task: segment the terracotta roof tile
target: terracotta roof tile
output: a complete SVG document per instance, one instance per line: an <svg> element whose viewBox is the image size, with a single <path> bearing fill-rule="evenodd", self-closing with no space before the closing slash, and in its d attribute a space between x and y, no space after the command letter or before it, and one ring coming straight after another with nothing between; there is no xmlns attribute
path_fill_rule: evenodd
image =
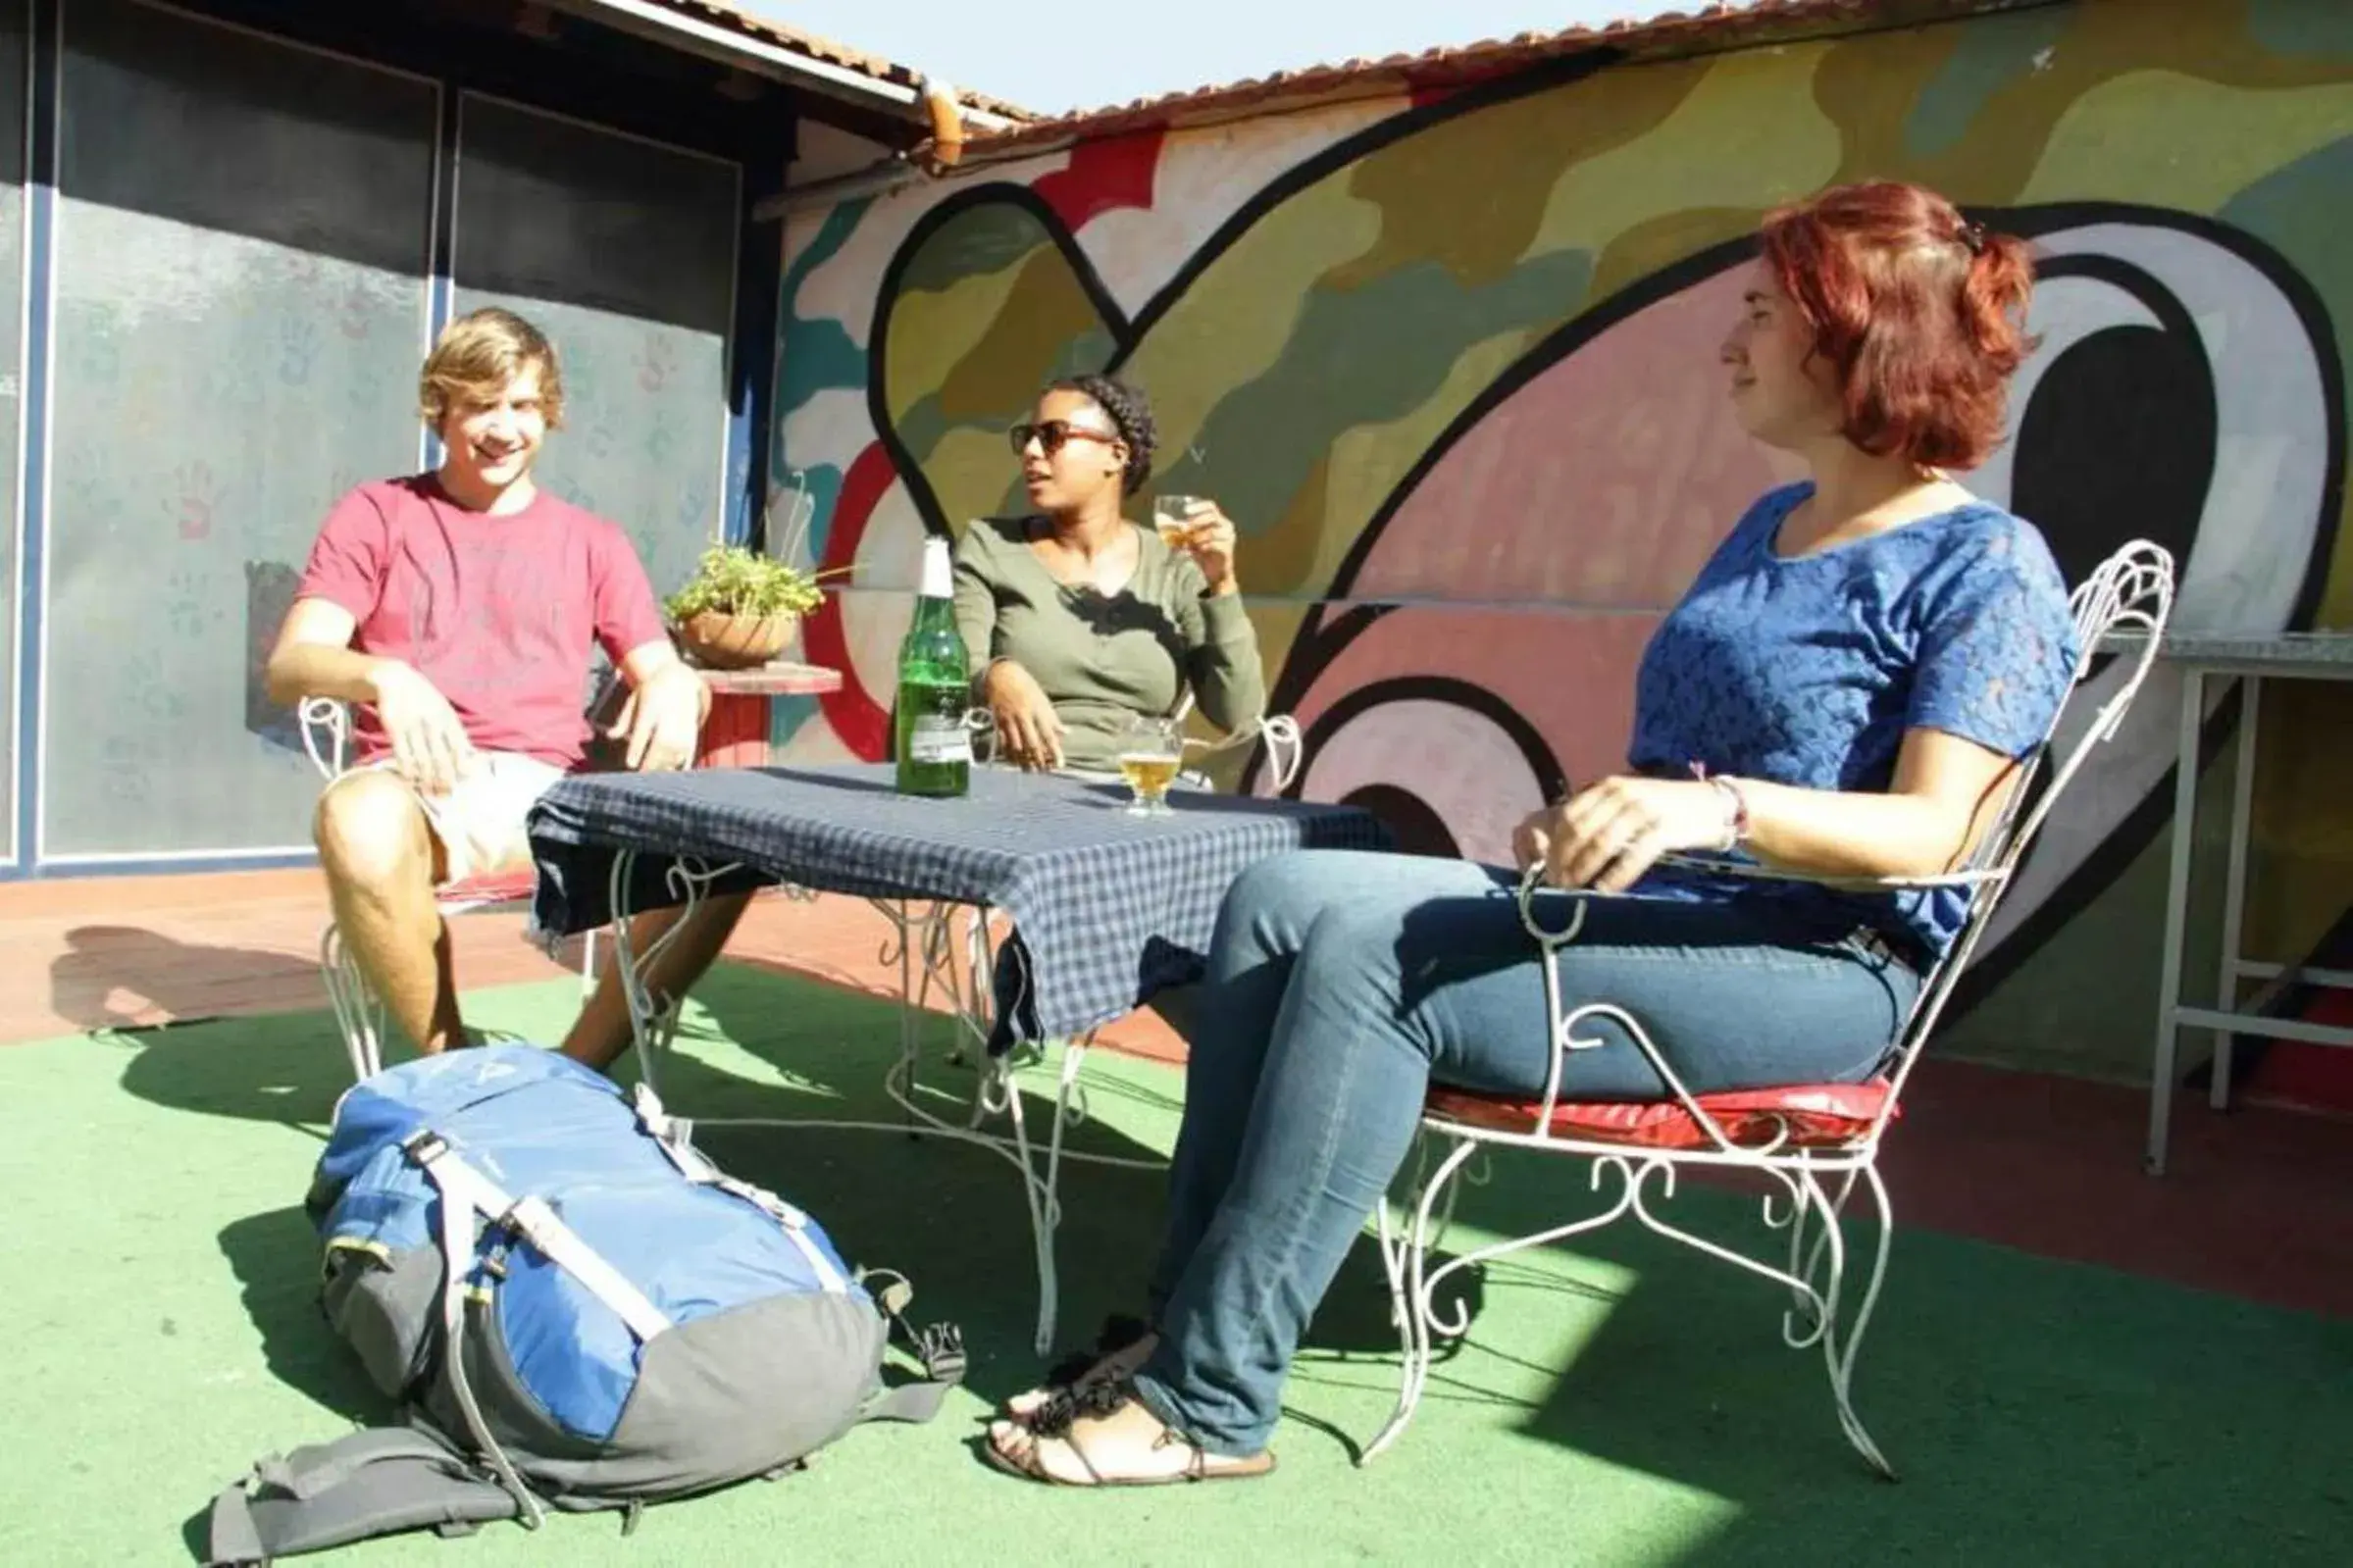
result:
<svg viewBox="0 0 2353 1568"><path fill-rule="evenodd" d="M649 0L661 8L888 82L912 88L920 82L920 73L902 65L712 0ZM966 107L1013 121L1026 122L1037 120L1035 113L992 96L958 87L957 97Z"/></svg>
<svg viewBox="0 0 2353 1568"><path fill-rule="evenodd" d="M966 154L993 157L1083 136L1105 136L1173 125L1230 119L1253 112L1385 90L1425 91L1462 85L1542 62L1611 49L1635 57L1658 58L1875 26L1895 26L2043 3L2047 0L1757 0L1750 4L1714 4L1695 11L1488 40L1374 59L1350 59L1049 118L1035 118L1007 129L975 136Z"/></svg>

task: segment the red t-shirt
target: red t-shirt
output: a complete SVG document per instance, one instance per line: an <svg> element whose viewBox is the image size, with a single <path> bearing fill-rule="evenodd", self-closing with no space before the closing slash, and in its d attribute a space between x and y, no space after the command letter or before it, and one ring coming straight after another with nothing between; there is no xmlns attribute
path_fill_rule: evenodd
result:
<svg viewBox="0 0 2353 1568"><path fill-rule="evenodd" d="M628 537L617 525L540 491L524 510L504 516L468 511L451 500L430 474L362 484L332 509L309 555L296 595L341 604L358 619L354 646L372 655L398 659L421 671L448 700L477 749L525 753L570 771L584 761L589 654L598 643L616 666L629 651L668 635L646 575ZM364 762L389 749L373 710L362 707L356 729Z"/></svg>

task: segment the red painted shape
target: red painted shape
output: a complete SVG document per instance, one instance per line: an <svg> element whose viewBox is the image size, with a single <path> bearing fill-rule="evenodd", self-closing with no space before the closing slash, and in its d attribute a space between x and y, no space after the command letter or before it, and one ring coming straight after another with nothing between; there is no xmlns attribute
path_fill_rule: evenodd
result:
<svg viewBox="0 0 2353 1568"><path fill-rule="evenodd" d="M2242 1087L2244 1096L2250 1101L2283 1108L2313 1111L2338 1117L2353 1117L2353 1049L2299 1041L2272 1040L2263 1042L2260 1064ZM2331 1027L2353 1027L2353 992L2322 989L2299 1015L2301 1021ZM2327 962L2323 956L2314 963Z"/></svg>
<svg viewBox="0 0 2353 1568"><path fill-rule="evenodd" d="M1151 207L1157 164L1165 135L1164 129L1156 128L1084 143L1073 147L1068 165L1034 180L1032 189L1052 208L1068 229L1074 233L1095 217L1118 209Z"/></svg>
<svg viewBox="0 0 2353 1568"><path fill-rule="evenodd" d="M768 763L769 699L762 694L715 692L700 733L696 769L761 767Z"/></svg>
<svg viewBox="0 0 2353 1568"><path fill-rule="evenodd" d="M1409 103L1414 109L1446 101L1461 90L1461 83L1454 80L1437 81L1426 79L1415 79L1408 76Z"/></svg>
<svg viewBox="0 0 2353 1568"><path fill-rule="evenodd" d="M712 693L711 705L700 730L695 768L764 767L771 761L769 746L771 699L786 695L822 695L840 690L844 683L841 671L780 659L764 666L742 670L705 670L698 673Z"/></svg>
<svg viewBox="0 0 2353 1568"><path fill-rule="evenodd" d="M866 760L879 760L887 753L888 711L864 690L848 655L840 597L830 594L803 627L804 643L810 662L842 672L841 689L819 696L820 706L838 737L853 755ZM887 449L875 441L859 454L845 475L827 536L822 567L828 569L850 565L872 514L895 478Z"/></svg>

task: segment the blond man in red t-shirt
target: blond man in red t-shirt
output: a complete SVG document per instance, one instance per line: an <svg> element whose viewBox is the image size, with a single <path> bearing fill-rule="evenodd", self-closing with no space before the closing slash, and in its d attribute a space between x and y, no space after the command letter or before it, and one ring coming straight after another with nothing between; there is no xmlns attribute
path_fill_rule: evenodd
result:
<svg viewBox="0 0 2353 1568"><path fill-rule="evenodd" d="M584 712L590 650L599 644L629 685L629 701L615 729L631 769L675 770L691 764L709 691L674 651L644 570L620 527L537 489L530 473L547 431L561 425L562 389L557 355L541 333L514 314L490 307L451 323L421 372L421 411L446 453L436 472L363 484L337 502L323 526L266 671L270 694L281 703L327 695L352 705L360 764L322 792L314 830L342 939L398 1026L428 1054L465 1041L446 935L434 900L437 885L529 865L526 814L547 786L584 764L589 727ZM718 952L743 904L738 897L707 905L664 951L648 981L661 993L682 994ZM610 967L563 1048L601 1069L629 1042L628 1013ZM640 952L676 915L642 916Z"/></svg>

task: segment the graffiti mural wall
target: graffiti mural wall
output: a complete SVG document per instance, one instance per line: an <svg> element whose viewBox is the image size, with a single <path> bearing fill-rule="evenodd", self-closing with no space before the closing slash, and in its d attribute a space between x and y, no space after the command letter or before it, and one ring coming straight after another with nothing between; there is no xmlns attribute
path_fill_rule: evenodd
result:
<svg viewBox="0 0 2353 1568"><path fill-rule="evenodd" d="M2134 534L2164 542L2183 565L2180 626L2253 631L2353 626L2353 538L2343 522L2346 335L2353 328L2353 11L2332 0L2088 0L1915 27L1628 65L1589 55L1476 87L1104 140L793 220L784 286L777 483L814 501L810 552L858 576L809 630L811 655L853 674L841 695L779 718L790 753L877 756L919 539L1019 502L1002 432L1052 374L1114 367L1151 392L1164 443L1154 485L1215 496L1243 529L1241 568L1281 707L1309 736L1304 793L1372 803L1418 848L1502 859L1510 823L1563 786L1621 765L1634 665L1653 626L1752 497L1787 474L1731 423L1715 359L1760 214L1775 203L1860 177L1921 179L2039 245L2038 352L2017 386L2005 448L1965 482L2038 523L2072 576ZM1952 1049L2123 1077L2146 1072L2176 689L2157 685L2042 847L1982 961ZM2250 944L2298 958L2327 937L2353 903L2353 753L2341 695L2281 689L2267 700ZM2209 723L2212 749L2236 720L2226 693Z"/></svg>

